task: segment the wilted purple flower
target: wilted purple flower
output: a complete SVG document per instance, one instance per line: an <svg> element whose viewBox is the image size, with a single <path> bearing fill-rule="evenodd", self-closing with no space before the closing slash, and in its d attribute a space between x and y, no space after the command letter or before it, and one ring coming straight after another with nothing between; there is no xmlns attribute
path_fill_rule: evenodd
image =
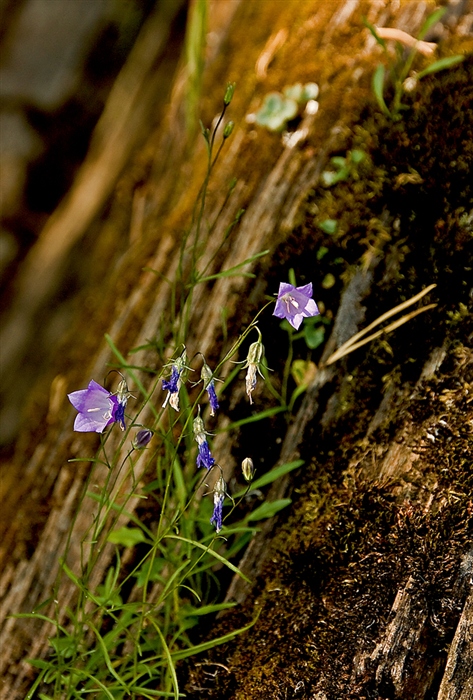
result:
<svg viewBox="0 0 473 700"><path fill-rule="evenodd" d="M222 526L223 510L223 505L226 493L226 483L221 475L216 483L213 491L214 495L214 508L210 523L214 525L217 533L221 530Z"/></svg>
<svg viewBox="0 0 473 700"><path fill-rule="evenodd" d="M200 444L199 444L197 457L196 462L198 468L204 466L208 471L215 464L215 460L211 454L210 449L206 440Z"/></svg>
<svg viewBox="0 0 473 700"><path fill-rule="evenodd" d="M128 390L128 386L126 380L122 379L119 384L117 391L115 394L118 402L118 406L115 415L115 421L119 423L121 429L125 431L125 410L127 403L128 399L131 395Z"/></svg>
<svg viewBox="0 0 473 700"><path fill-rule="evenodd" d="M298 330L304 318L318 315L320 313L314 300L311 298L313 293L312 283L299 287L295 287L288 283L280 283L278 295L275 308L273 315L279 318L284 318L297 330Z"/></svg>
<svg viewBox="0 0 473 700"><path fill-rule="evenodd" d="M148 445L153 436L153 432L148 429L142 429L137 433L135 438L133 442L133 447L136 449L142 449Z"/></svg>
<svg viewBox="0 0 473 700"><path fill-rule="evenodd" d="M204 361L201 372L201 378L204 383L204 389L207 391L211 408L211 416L214 416L216 411L219 407L217 396L215 390L215 381L213 377L213 374L209 366Z"/></svg>
<svg viewBox="0 0 473 700"><path fill-rule="evenodd" d="M182 384L182 375L186 367L187 358L185 349L179 358L177 358L172 365L171 376L169 380L162 380L162 389L169 391L163 404L163 408L165 408L168 402L174 410L179 411L179 391Z"/></svg>
<svg viewBox="0 0 473 700"><path fill-rule="evenodd" d="M256 328L259 335L259 340L251 344L249 350L244 368L247 368L246 381L246 391L251 405L253 403L252 394L256 386L257 380L257 372L264 380L264 376L261 372L260 366L263 360L265 350L261 340L261 334L258 328Z"/></svg>
<svg viewBox="0 0 473 700"><path fill-rule="evenodd" d="M206 433L203 421L199 415L193 420L193 426L194 438L198 445L198 453L196 461L198 469L202 466L209 470L215 463L215 460L210 451L206 437Z"/></svg>
<svg viewBox="0 0 473 700"><path fill-rule="evenodd" d="M91 380L86 390L78 390L67 395L74 408L79 412L75 419L74 426L74 430L80 432L95 432L102 433L107 426L120 420L121 426L125 427L123 416L125 405L120 403L119 399L93 380Z"/></svg>

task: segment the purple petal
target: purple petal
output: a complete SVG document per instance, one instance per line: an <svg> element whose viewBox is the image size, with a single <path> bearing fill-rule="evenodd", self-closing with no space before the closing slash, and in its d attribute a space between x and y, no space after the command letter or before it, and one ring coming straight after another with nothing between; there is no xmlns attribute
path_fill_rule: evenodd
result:
<svg viewBox="0 0 473 700"><path fill-rule="evenodd" d="M287 308L285 303L279 299L278 299L276 303L275 308L273 312L273 315L279 318L286 318L287 312Z"/></svg>
<svg viewBox="0 0 473 700"><path fill-rule="evenodd" d="M295 288L296 291L302 294L307 297L312 297L313 294L313 290L312 283L308 283L308 284Z"/></svg>
<svg viewBox="0 0 473 700"><path fill-rule="evenodd" d="M74 430L78 432L93 432L102 433L108 423L108 421L98 417L94 418L88 416L80 413L75 418L74 426Z"/></svg>
<svg viewBox="0 0 473 700"><path fill-rule="evenodd" d="M196 463L199 469L202 465L207 469L209 469L216 463L210 451L208 444L205 439L199 446L199 448Z"/></svg>
<svg viewBox="0 0 473 700"><path fill-rule="evenodd" d="M317 305L313 299L309 299L304 309L304 315L310 317L315 316L320 314L319 310L317 306Z"/></svg>
<svg viewBox="0 0 473 700"><path fill-rule="evenodd" d="M304 318L303 313L292 316L287 315L286 318L291 325L297 330L298 330Z"/></svg>
<svg viewBox="0 0 473 700"><path fill-rule="evenodd" d="M296 289L297 288L292 285L288 283L287 283L281 282L283 283L280 283L278 294L278 299L282 296L287 293L293 293Z"/></svg>
<svg viewBox="0 0 473 700"><path fill-rule="evenodd" d="M107 425L114 422L118 422L122 431L126 429L124 417L125 417L125 412L126 402L120 402L117 397L111 395L110 398L113 404L112 409L112 415Z"/></svg>
<svg viewBox="0 0 473 700"><path fill-rule="evenodd" d="M223 509L223 497L218 500L215 504L212 516L210 520L211 524L215 525L216 531L218 532L222 529Z"/></svg>
<svg viewBox="0 0 473 700"><path fill-rule="evenodd" d="M219 408L219 405L214 386L214 384L213 379L209 384L207 388L207 391L209 398L211 409L211 415L215 415L216 410Z"/></svg>
<svg viewBox="0 0 473 700"><path fill-rule="evenodd" d="M173 365L172 368L171 376L169 380L162 380L162 389L167 390L171 393L175 393L178 392L178 382L180 374L175 365Z"/></svg>

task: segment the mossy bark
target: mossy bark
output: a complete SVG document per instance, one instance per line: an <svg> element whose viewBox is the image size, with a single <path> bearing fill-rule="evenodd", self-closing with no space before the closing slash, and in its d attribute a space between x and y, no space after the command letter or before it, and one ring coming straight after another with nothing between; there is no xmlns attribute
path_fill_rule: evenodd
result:
<svg viewBox="0 0 473 700"><path fill-rule="evenodd" d="M253 268L257 279L227 278L196 288L187 346L215 360L256 311L293 267L299 284L311 281L334 327L325 349L311 357L320 367L288 424L281 416L214 443L228 480L238 459L251 455L259 469L300 456L306 462L300 473L275 484L267 499L291 495L292 507L256 535L240 565L254 583L231 582L228 597L241 605L215 622L212 637L257 619L249 633L180 669L182 683L190 698L412 698L471 699L472 557L472 321L467 312L471 302L472 238L472 63L470 59L450 71L426 79L408 99L401 121L391 122L376 111L369 80L381 57L361 20L417 32L429 9L422 3L407 1L380 9L377 1L234 2L216 17L217 49L209 53L204 79L203 122L209 124L220 105L227 80L238 84L230 115L237 125L213 177L205 219L214 225L204 256L216 271L226 269L269 247L271 253ZM55 278L28 317L31 327L45 316L55 294L63 294L72 273L82 282L72 304L71 332L48 367L40 369L14 463L5 469L2 523L2 575L1 698L23 698L34 674L24 658L47 654L49 627L7 617L13 613L30 611L49 596L88 466L67 463L67 459L94 453L95 436L73 437L66 393L103 374L111 355L102 335L107 331L123 354L153 338L169 337L169 288L151 269L171 278L178 266L180 243L205 171L204 145L185 143L182 76L177 74L171 98L158 126L146 120L147 140L127 163L105 212L102 198L73 241L56 259ZM244 117L258 107L266 93L294 83L317 81L320 86L320 110L291 126L302 135L296 145L284 144L281 136L247 124ZM424 301L438 305L332 365L324 365L330 353L366 324L430 284L438 285ZM328 189L319 180L331 154L344 155L354 147L364 151L365 158L347 179ZM260 325L277 385L284 364L284 333L265 316ZM444 54L472 50L462 15L444 24ZM71 217L83 188L84 174L48 227L49 240L61 245L61 222ZM27 262L20 289L31 289L46 247L40 241ZM248 412L242 386L227 397L223 412ZM156 367L156 356L149 348L134 356L133 364ZM223 234L242 207L247 212L222 248ZM103 171L104 162L93 145L86 167ZM272 396L262 388L256 398L259 410L271 406ZM328 219L338 221L336 234L328 236L319 225ZM75 532L92 517L93 503L85 506ZM74 592L72 584L63 593L65 602ZM297 355L308 357L301 340ZM98 580L110 563L104 558Z"/></svg>

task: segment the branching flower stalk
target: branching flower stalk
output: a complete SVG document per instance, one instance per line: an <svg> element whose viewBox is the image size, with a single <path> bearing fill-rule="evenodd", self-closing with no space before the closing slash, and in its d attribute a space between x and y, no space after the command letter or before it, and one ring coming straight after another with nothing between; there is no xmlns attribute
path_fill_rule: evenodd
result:
<svg viewBox="0 0 473 700"><path fill-rule="evenodd" d="M209 364L198 350L189 362L185 345L194 289L199 282L235 274L249 275L241 269L255 260L262 252L228 270L205 277L198 269L206 197L210 174L231 131L227 123L221 145L214 155L216 134L233 95L234 86L228 86L222 111L213 132L204 130L208 157L207 172L195 206L192 225L195 234L188 252L189 232L184 238L177 277L172 283L174 337L169 338L169 353L160 371L130 365L109 336L105 336L123 377L114 393L91 379L87 387L68 394L76 412L74 427L77 432L98 432L101 444L94 459L74 459L92 464L70 528L53 591L54 609L51 617L38 610L23 616L50 622L55 629L50 657L35 661L39 676L27 698L31 699L42 683L52 691L54 700L74 700L87 695L118 700L181 696L175 666L178 660L208 648L209 644L193 646L187 631L196 618L195 607L201 606L215 614L226 605L204 600L209 580L215 581L214 563L225 566L233 573L243 575L231 560L245 545L253 531L250 516L234 523L235 512L251 488L260 488L301 465L301 461L279 465L255 481L255 469L251 458L244 459L240 470L247 487L232 496L214 446L207 441L219 418L219 401L226 384L217 392L216 381L254 331L258 334L236 374L246 369L245 385L249 403L253 405L258 373L266 384L265 350L258 322L269 306L274 306L273 315L291 324L290 350L282 381L284 405L269 412L286 411L287 386L292 357L292 328L298 330L304 320L320 313L312 297L312 284L281 283L277 297L264 305L216 364ZM434 304L413 312L364 338L378 325L429 293L435 284L386 313L331 354L328 365L382 334L391 331ZM145 523L134 506L139 498L154 500L159 512L152 522ZM97 505L89 525L74 539L86 497ZM291 502L287 499L257 507L252 519L270 517ZM188 373L200 371L199 390L187 392ZM127 402L135 409L126 379L143 398L133 415ZM213 477L212 500L198 497L200 488ZM65 576L75 590L75 600L63 601ZM133 562L123 565L123 553L137 546ZM154 375L147 389L140 380L139 370ZM110 457L109 441L114 430L116 448ZM73 543L78 541L79 561L73 561ZM213 641L215 645L234 637L237 631ZM106 562L110 565L103 581L98 576ZM97 494L92 487L95 480L103 482ZM230 499L232 507L225 511L225 499ZM280 400L274 387L269 390Z"/></svg>

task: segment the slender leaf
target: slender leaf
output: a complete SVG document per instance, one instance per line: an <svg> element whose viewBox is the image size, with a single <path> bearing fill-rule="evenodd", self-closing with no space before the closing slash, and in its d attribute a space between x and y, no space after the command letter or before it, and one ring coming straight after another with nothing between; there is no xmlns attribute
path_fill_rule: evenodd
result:
<svg viewBox="0 0 473 700"><path fill-rule="evenodd" d="M374 25L371 24L366 18L367 17L363 17L363 22L370 32L375 39L378 44L386 51L386 43L378 34L376 29Z"/></svg>
<svg viewBox="0 0 473 700"><path fill-rule="evenodd" d="M254 619L246 626L222 636L201 644L195 646L188 649L184 649L173 653L171 655L174 661L181 660L216 647L229 641L239 635L249 630L257 621L260 613L258 613Z"/></svg>
<svg viewBox="0 0 473 700"><path fill-rule="evenodd" d="M281 510L285 508L292 503L292 500L288 498L282 499L271 502L266 502L251 512L247 519L250 521L255 521L270 518L277 514Z"/></svg>
<svg viewBox="0 0 473 700"><path fill-rule="evenodd" d="M247 418L236 421L228 425L224 430L218 432L226 432L240 427L247 424L257 422L264 419L285 411L287 410L287 406L279 406L258 413L254 415Z"/></svg>
<svg viewBox="0 0 473 700"><path fill-rule="evenodd" d="M435 11L427 18L422 27L419 33L417 39L422 40L430 29L432 27L442 18L446 11L446 7L442 7Z"/></svg>
<svg viewBox="0 0 473 700"><path fill-rule="evenodd" d="M420 79L427 75L435 73L458 64L464 60L465 56L461 55L453 55L455 56L445 57L436 61L417 74L417 79Z"/></svg>
<svg viewBox="0 0 473 700"><path fill-rule="evenodd" d="M199 542L175 535L168 535L163 539L173 539L181 541L186 542L205 551L215 558L224 565L235 573L248 582L251 583L250 579L243 574L237 567L230 562L224 557L212 549L208 546L203 545Z"/></svg>
<svg viewBox="0 0 473 700"><path fill-rule="evenodd" d="M158 625L157 625L151 617L150 621L157 633L160 638L161 643L166 659L168 663L168 668L171 674L172 684L174 688L174 695L176 699L179 698L179 689L177 677L175 668L171 654L167 644L163 635Z"/></svg>
<svg viewBox="0 0 473 700"><path fill-rule="evenodd" d="M211 275L203 277L198 278L197 283L201 283L220 278L234 276L236 272L246 265L250 264L259 258L269 253L269 249L268 249L254 255L242 262L232 267L227 270ZM237 273L246 276L256 277L253 273Z"/></svg>
<svg viewBox="0 0 473 700"><path fill-rule="evenodd" d="M388 108L384 99L384 91L385 69L384 65L379 64L375 71L373 75L372 84L373 91L379 106L384 114L387 116L392 116Z"/></svg>

